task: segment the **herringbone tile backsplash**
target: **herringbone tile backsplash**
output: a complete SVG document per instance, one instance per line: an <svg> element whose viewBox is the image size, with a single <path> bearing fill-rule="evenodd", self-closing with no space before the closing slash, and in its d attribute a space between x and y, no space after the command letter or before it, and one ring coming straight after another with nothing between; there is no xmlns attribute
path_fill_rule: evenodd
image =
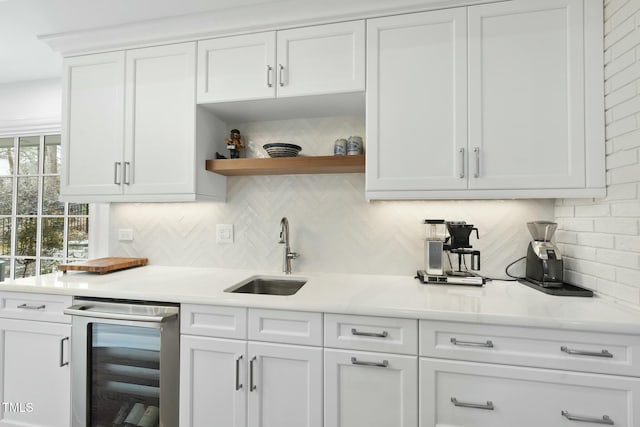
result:
<svg viewBox="0 0 640 427"><path fill-rule="evenodd" d="M482 274L492 277L504 277L504 268L510 262L524 255L529 238L525 223L532 220L553 220L553 202L545 200L463 201L422 201L366 202L364 174L338 174L334 175L309 175L234 177L228 179L227 203L125 204L114 204L111 208L110 253L116 256L146 256L152 264L256 269L274 273L282 268L282 245L278 244L280 219L286 215L290 223L292 249L301 254L300 258L293 261L294 272L333 272L412 275L419 268L423 268L423 245L424 227L421 222L426 218L443 218L449 220L464 220L477 226L480 233L480 240L471 239L474 247L482 252ZM307 155L330 155L335 138L364 134L363 118L341 118L234 124L242 133L251 156L260 156L262 144L276 140L300 144ZM234 224L235 240L234 244L216 244L215 224ZM134 229L134 242L118 242L116 231L121 228Z"/></svg>

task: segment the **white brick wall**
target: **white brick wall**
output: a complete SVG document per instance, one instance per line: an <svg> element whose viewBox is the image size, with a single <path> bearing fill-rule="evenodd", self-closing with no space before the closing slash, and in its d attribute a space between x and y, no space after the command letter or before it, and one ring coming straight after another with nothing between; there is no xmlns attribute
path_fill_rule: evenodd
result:
<svg viewBox="0 0 640 427"><path fill-rule="evenodd" d="M565 255L565 269L568 280L633 305L640 308L640 0L604 0L605 32L604 42L606 143L607 198L599 200L561 199L556 202L555 215L560 227L556 237L561 250Z"/></svg>

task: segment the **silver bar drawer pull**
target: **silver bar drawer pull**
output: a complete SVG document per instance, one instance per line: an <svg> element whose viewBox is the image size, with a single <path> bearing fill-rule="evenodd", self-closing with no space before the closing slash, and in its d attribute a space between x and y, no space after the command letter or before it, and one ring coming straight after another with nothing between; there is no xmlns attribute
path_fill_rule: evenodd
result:
<svg viewBox="0 0 640 427"><path fill-rule="evenodd" d="M562 410L561 415L568 419L568 420L596 424L613 425L615 424L613 420L607 415L603 415L602 418L596 418L580 416L570 414L567 410Z"/></svg>
<svg viewBox="0 0 640 427"><path fill-rule="evenodd" d="M358 361L355 357L351 357L351 362L353 365L368 366L380 367L387 368L389 364L388 360L384 360L380 363L376 362Z"/></svg>
<svg viewBox="0 0 640 427"><path fill-rule="evenodd" d="M465 176L465 148L461 148L459 149L460 157L460 169L459 178L464 178Z"/></svg>
<svg viewBox="0 0 640 427"><path fill-rule="evenodd" d="M375 337L384 338L388 337L388 333L387 331L383 331L380 333L375 333L358 331L357 329L353 328L351 330L351 334L356 336L360 336Z"/></svg>
<svg viewBox="0 0 640 427"><path fill-rule="evenodd" d="M609 350L604 349L599 352L595 351L587 351L581 350L571 349L566 346L561 346L561 351L572 355L579 355L599 357L608 358L613 358L613 354L608 351Z"/></svg>
<svg viewBox="0 0 640 427"><path fill-rule="evenodd" d="M478 347L493 348L494 346L493 342L490 340L483 342L461 341L456 339L457 338L451 337L450 341L453 345L462 346Z"/></svg>
<svg viewBox="0 0 640 427"><path fill-rule="evenodd" d="M471 408L487 410L493 410L495 409L494 405L492 401L487 401L486 404L467 403L458 401L455 397L451 397L451 402L452 402L454 406Z"/></svg>
<svg viewBox="0 0 640 427"><path fill-rule="evenodd" d="M45 310L46 306L47 305L41 304L43 305L29 305L25 303L20 305L19 305L16 307L20 309L31 310L36 310L40 311L41 310Z"/></svg>

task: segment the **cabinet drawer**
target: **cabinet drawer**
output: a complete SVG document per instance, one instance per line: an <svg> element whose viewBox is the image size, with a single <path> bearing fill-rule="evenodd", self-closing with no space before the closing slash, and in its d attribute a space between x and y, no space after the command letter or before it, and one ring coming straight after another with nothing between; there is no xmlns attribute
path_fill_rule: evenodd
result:
<svg viewBox="0 0 640 427"><path fill-rule="evenodd" d="M181 321L180 323L181 333L187 334L226 338L246 339L247 335L247 309L243 307L228 307L200 305L184 304L181 307Z"/></svg>
<svg viewBox="0 0 640 427"><path fill-rule="evenodd" d="M262 309L249 309L248 318L248 339L252 340L305 345L322 346L322 313L274 310Z"/></svg>
<svg viewBox="0 0 640 427"><path fill-rule="evenodd" d="M441 322L420 320L420 355L433 357L540 367L578 371L625 375L640 376L640 336L636 335L608 334L576 331L500 326L490 326L465 323Z"/></svg>
<svg viewBox="0 0 640 427"><path fill-rule="evenodd" d="M72 305L72 297L64 295L56 295L28 293L0 292L0 317L9 318L31 320L36 320L60 323L71 323L71 316L64 315L63 310Z"/></svg>
<svg viewBox="0 0 640 427"><path fill-rule="evenodd" d="M330 314L325 314L325 347L329 347L360 350L407 354L416 354L418 346L417 333L417 321L406 319L346 315Z"/></svg>
<svg viewBox="0 0 640 427"><path fill-rule="evenodd" d="M469 362L448 361L420 358L421 427L452 425L470 427L517 426L522 427L559 426L587 426L598 421L609 419L618 427L635 427L640 416L640 379L595 374L571 373L543 369L502 366Z"/></svg>

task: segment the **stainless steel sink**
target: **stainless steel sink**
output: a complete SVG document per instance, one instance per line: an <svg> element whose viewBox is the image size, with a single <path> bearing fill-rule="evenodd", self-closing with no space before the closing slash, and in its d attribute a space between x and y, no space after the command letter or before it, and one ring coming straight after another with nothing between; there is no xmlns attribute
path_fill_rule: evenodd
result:
<svg viewBox="0 0 640 427"><path fill-rule="evenodd" d="M295 294L306 282L306 279L292 278L281 278L259 277L255 277L246 282L240 284L231 288L226 289L225 292L236 293L244 293L257 294L274 295L287 296Z"/></svg>

